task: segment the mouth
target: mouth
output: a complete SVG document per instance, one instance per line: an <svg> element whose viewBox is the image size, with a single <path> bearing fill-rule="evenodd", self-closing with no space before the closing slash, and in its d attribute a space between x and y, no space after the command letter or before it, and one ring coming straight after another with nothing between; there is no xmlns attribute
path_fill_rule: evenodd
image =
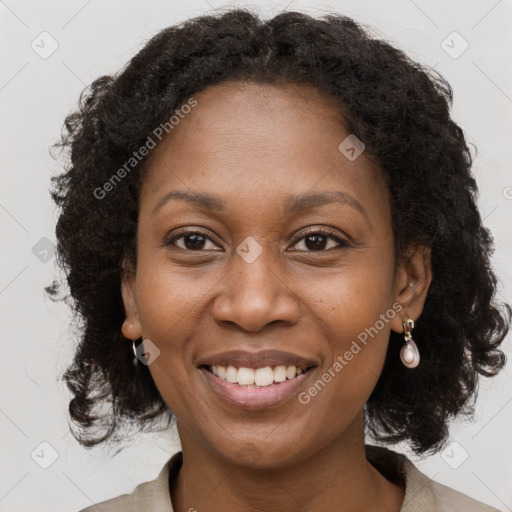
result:
<svg viewBox="0 0 512 512"><path fill-rule="evenodd" d="M200 365L199 368L208 391L229 405L248 410L257 410L273 408L280 406L298 394L301 390L312 377L316 366L297 367L292 365L288 366L280 365L255 368L214 365Z"/></svg>
<svg viewBox="0 0 512 512"><path fill-rule="evenodd" d="M226 382L247 388L262 388L274 385L278 385L288 380L292 380L314 368L314 365L301 367L293 365L280 365L268 366L257 368L241 367L217 365L200 365L200 367Z"/></svg>

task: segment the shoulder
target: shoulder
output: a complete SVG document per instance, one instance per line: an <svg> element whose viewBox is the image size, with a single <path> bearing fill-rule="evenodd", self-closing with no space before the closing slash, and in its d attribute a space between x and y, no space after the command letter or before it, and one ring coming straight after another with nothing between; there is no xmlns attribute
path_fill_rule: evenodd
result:
<svg viewBox="0 0 512 512"><path fill-rule="evenodd" d="M114 512L129 511L133 509L132 494L126 494L124 495L101 502L95 504L80 510L79 512L93 512L98 510L98 508L103 512Z"/></svg>
<svg viewBox="0 0 512 512"><path fill-rule="evenodd" d="M406 459L404 466L406 477L406 494L401 512L417 512L428 510L443 512L500 512L499 510L474 499L462 493L431 479L423 473L410 461Z"/></svg>
<svg viewBox="0 0 512 512"><path fill-rule="evenodd" d="M96 512L100 510L103 512L127 512L143 510L146 511L160 510L168 512L166 509L154 509L154 502L153 497L155 490L157 480L152 481L139 484L131 494L124 494L90 506L78 512Z"/></svg>
<svg viewBox="0 0 512 512"><path fill-rule="evenodd" d="M367 458L387 479L405 486L405 496L400 512L500 512L499 510L474 499L462 493L433 480L423 473L404 455L380 446L366 445L366 452Z"/></svg>
<svg viewBox="0 0 512 512"><path fill-rule="evenodd" d="M182 452L176 452L165 464L155 480L139 484L131 493L118 496L99 503L94 504L77 512L96 512L100 510L103 512L137 512L141 511L148 512L173 512L169 489L169 477L173 478L181 466L182 460Z"/></svg>

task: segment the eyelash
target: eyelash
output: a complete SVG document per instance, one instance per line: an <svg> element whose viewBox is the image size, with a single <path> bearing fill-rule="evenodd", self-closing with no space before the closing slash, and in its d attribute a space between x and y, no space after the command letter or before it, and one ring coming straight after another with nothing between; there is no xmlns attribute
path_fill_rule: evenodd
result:
<svg viewBox="0 0 512 512"><path fill-rule="evenodd" d="M296 252L328 252L334 249L346 248L350 246L348 240L339 236L332 231L325 228L313 228L301 234L301 236L294 241L293 246L306 237L315 234L321 234L336 241L339 245L338 247L325 250L314 251L310 250L302 250ZM204 232L200 230L191 230L189 231L185 231L165 241L163 246L174 245L175 241L189 235L199 235L209 240L214 243L217 243L213 239ZM195 251L186 249L179 247L177 248L190 252L204 252L204 250L199 250Z"/></svg>

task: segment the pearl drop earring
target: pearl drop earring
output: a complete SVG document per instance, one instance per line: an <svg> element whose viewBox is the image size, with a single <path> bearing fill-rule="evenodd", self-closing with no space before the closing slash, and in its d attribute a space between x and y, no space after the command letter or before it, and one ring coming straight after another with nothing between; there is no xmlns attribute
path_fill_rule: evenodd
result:
<svg viewBox="0 0 512 512"><path fill-rule="evenodd" d="M411 336L411 332L414 327L414 322L412 318L406 318L403 322L405 345L401 348L400 355L401 360L404 365L408 368L413 368L417 367L420 361L420 355L417 346L413 340Z"/></svg>

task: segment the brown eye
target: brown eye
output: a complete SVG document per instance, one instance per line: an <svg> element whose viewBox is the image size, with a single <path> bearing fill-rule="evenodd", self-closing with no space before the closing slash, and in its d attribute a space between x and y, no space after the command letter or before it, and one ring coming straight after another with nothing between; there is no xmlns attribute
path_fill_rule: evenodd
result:
<svg viewBox="0 0 512 512"><path fill-rule="evenodd" d="M348 242L331 231L315 228L317 229L311 231L301 238L294 244L298 245L301 240L304 240L303 245L304 248L296 249L300 251L315 252L324 252L327 250L339 248L349 247ZM329 246L329 240L334 241L334 246L331 242Z"/></svg>
<svg viewBox="0 0 512 512"><path fill-rule="evenodd" d="M183 232L179 235L173 237L164 244L167 245L174 245L181 249L191 251L214 250L218 250L211 239L204 233L200 231L186 231L188 232ZM210 242L211 246L207 247Z"/></svg>

